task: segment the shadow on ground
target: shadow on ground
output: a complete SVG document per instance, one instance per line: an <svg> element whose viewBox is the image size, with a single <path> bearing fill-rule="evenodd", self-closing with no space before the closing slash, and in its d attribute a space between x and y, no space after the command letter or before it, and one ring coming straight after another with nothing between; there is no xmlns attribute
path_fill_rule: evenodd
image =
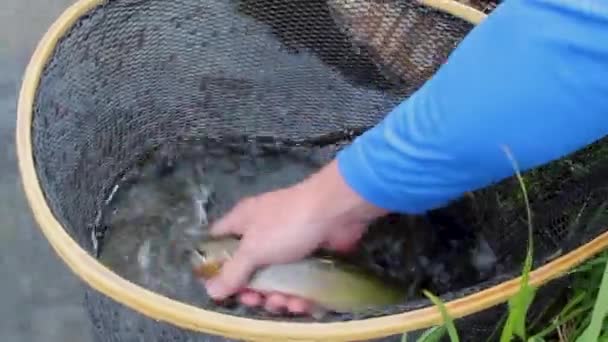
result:
<svg viewBox="0 0 608 342"><path fill-rule="evenodd" d="M23 194L17 169L14 139L17 95L23 71L38 40L52 22L74 0L1 0L0 5L0 282L0 341L5 342L90 342L90 325L82 304L83 295L76 278L56 256L34 223Z"/></svg>

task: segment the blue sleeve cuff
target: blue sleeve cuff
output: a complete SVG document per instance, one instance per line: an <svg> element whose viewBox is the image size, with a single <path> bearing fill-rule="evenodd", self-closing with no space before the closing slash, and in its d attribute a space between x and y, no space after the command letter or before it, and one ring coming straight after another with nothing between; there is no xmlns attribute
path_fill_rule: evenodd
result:
<svg viewBox="0 0 608 342"><path fill-rule="evenodd" d="M336 158L339 172L346 184L354 191L365 200L375 206L391 212L405 212L411 214L422 214L429 208L429 202L426 197L414 196L403 196L402 192L397 189L391 189L390 184L385 182L377 177L371 167L373 167L366 158L366 154L358 150L359 145L354 145L340 152Z"/></svg>

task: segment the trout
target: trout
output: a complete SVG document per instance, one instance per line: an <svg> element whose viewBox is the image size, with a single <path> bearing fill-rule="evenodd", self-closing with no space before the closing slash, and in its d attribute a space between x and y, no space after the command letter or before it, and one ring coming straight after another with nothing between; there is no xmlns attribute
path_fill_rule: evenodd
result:
<svg viewBox="0 0 608 342"><path fill-rule="evenodd" d="M300 261L263 267L256 271L250 279L245 288L263 293L276 292L309 300L319 307L318 310L327 310L339 313L356 313L373 307L398 304L407 299L407 290L353 265L327 257L309 257ZM231 257L238 247L239 239L229 237L200 242L191 257L195 274L204 279L208 279L218 273L223 263Z"/></svg>

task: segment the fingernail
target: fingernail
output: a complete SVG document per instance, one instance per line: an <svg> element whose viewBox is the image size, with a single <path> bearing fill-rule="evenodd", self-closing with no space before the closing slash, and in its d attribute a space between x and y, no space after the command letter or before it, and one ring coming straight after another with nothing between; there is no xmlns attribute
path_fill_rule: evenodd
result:
<svg viewBox="0 0 608 342"><path fill-rule="evenodd" d="M211 297L215 299L223 299L221 298L223 295L221 285L219 284L215 281L207 281L206 284L206 288L209 295Z"/></svg>

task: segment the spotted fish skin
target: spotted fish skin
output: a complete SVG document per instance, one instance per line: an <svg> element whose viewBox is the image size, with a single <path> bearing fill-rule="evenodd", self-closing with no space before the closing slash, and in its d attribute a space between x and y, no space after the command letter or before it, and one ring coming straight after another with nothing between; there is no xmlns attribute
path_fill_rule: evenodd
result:
<svg viewBox="0 0 608 342"><path fill-rule="evenodd" d="M324 309L340 313L354 313L376 307L399 304L406 300L408 296L408 290L376 276L364 270L352 265L328 257L310 257L299 261L285 264L280 264L264 267L255 272L246 287L253 290L265 293L276 292L299 297L310 300ZM232 238L222 238L201 242L193 255L192 260L195 273L204 278L212 277L220 270L221 264L231 257L238 246L238 239Z"/></svg>

